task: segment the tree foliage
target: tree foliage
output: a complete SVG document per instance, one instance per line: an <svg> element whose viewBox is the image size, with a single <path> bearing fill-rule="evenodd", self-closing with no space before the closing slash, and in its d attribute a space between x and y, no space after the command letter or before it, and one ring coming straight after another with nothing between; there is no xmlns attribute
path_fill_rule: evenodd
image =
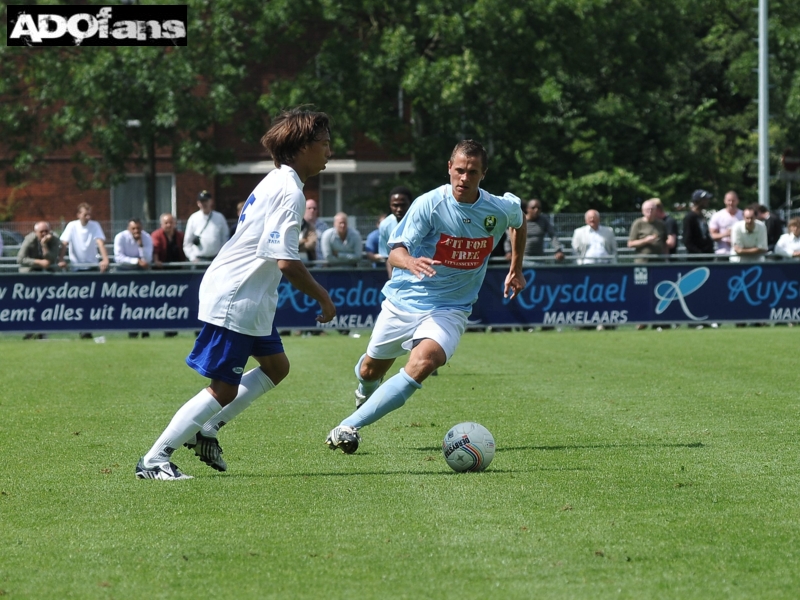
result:
<svg viewBox="0 0 800 600"><path fill-rule="evenodd" d="M338 117L345 134L358 129L400 154L412 154L417 165L416 184L423 189L442 181L445 160L456 140L473 136L486 144L492 157L487 185L499 190L511 188L522 196L541 196L555 210L581 211L588 207L631 210L642 198L659 195L668 203L685 201L696 187L707 187L720 195L733 187L747 200L756 199L757 113L757 45L757 18L752 1L716 0L710 2L641 0L479 0L467 4L441 0L378 2L367 0L314 2L321 9L307 25L326 32L317 52L297 77L275 84L261 104L269 108L311 99ZM798 138L798 7L784 0L771 5L772 79L777 85L772 94L772 139L779 145ZM774 173L777 168L778 151L772 155Z"/></svg>
<svg viewBox="0 0 800 600"><path fill-rule="evenodd" d="M100 48L2 49L0 95L4 101L0 127L17 173L30 169L50 149L73 146L94 151L74 155L91 170L87 184L106 185L120 176L131 157L144 166L155 148L171 148L177 168L212 173L215 165L232 158L209 136L212 124L238 122L242 136L255 138L267 117L286 107L308 102L333 116L336 150L343 153L361 133L398 156L412 156L417 167L412 181L420 191L443 182L448 152L460 138L475 137L491 151L489 189L539 197L556 211L581 211L587 208L631 210L645 197L659 196L667 203L686 201L694 188L705 187L720 198L727 189L737 189L745 201L756 200L757 116L757 16L753 0L475 0L466 3L449 0L217 0L189 0L189 46L185 48ZM780 150L791 145L800 151L800 3L774 0L770 4L772 173L777 173ZM248 77L268 67L274 76L268 90L262 90ZM773 184L775 204L781 200L781 185ZM142 126L131 130L129 121L138 120Z"/></svg>

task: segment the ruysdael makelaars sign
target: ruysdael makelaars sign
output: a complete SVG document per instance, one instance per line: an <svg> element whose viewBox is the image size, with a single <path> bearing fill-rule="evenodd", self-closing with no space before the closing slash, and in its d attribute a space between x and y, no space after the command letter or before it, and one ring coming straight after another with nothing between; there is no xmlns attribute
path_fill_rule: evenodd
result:
<svg viewBox="0 0 800 600"><path fill-rule="evenodd" d="M80 5L7 5L7 46L187 46L188 9L186 5Z"/></svg>
<svg viewBox="0 0 800 600"><path fill-rule="evenodd" d="M151 272L138 274L31 274L0 277L0 331L48 332L73 331L199 329L200 323L197 319L199 285L203 273L185 274Z"/></svg>
<svg viewBox="0 0 800 600"><path fill-rule="evenodd" d="M503 285L507 272L506 268L490 268L469 321L474 326L607 326L631 323L683 323L697 325L715 322L800 322L800 262L730 263L603 266L568 266L524 269L527 286L515 299L503 299ZM203 273L195 271L161 273L154 271L145 273L0 275L0 332L30 332L166 330L197 330L201 324L197 318L199 288ZM331 323L317 324L318 303L284 281L280 282L275 322L278 329L371 329L380 311L386 274L383 269L314 271L314 276L328 291L338 311Z"/></svg>
<svg viewBox="0 0 800 600"><path fill-rule="evenodd" d="M524 271L527 282L526 288L513 300L503 299L502 294L505 270L490 269L470 319L474 325L501 325L530 324L550 326L572 326L621 325L627 323L683 323L699 325L715 322L800 322L800 264L793 261L778 262L664 265L590 267L530 268Z"/></svg>

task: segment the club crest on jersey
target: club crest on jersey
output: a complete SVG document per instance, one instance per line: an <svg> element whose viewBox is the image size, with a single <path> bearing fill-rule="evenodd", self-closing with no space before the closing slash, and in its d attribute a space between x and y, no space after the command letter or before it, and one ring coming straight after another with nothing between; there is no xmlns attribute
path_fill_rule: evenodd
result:
<svg viewBox="0 0 800 600"><path fill-rule="evenodd" d="M491 232L495 228L497 224L497 220L495 216L491 215L484 218L484 226L487 232Z"/></svg>

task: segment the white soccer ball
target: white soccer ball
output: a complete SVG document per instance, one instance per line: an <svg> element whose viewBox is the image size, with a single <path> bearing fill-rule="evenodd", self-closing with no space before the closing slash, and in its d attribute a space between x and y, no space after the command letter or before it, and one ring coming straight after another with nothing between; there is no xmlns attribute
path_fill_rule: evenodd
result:
<svg viewBox="0 0 800 600"><path fill-rule="evenodd" d="M472 422L465 422L456 425L447 432L442 443L442 450L447 463L455 472L481 471L487 468L495 455L495 442L491 433L480 424Z"/></svg>

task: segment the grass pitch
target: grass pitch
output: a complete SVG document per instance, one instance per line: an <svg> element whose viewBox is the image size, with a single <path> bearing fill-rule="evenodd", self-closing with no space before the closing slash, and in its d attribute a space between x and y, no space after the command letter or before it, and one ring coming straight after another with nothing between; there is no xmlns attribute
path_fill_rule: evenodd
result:
<svg viewBox="0 0 800 600"><path fill-rule="evenodd" d="M400 410L364 430L362 448L352 457L330 451L322 444L328 431L352 410L353 368L367 341L336 335L284 339L293 370L288 379L221 432L229 473L216 473L183 448L173 458L194 480L177 482L135 481L133 467L180 405L206 382L182 363L192 344L191 336L134 340L112 335L103 345L74 338L36 342L1 336L0 461L0 596L11 598L634 598L797 598L800 594L800 502L796 365L799 328L691 330L466 334L454 359ZM493 432L499 449L488 471L476 474L453 474L441 457L440 441L450 426L465 419L480 422Z"/></svg>

